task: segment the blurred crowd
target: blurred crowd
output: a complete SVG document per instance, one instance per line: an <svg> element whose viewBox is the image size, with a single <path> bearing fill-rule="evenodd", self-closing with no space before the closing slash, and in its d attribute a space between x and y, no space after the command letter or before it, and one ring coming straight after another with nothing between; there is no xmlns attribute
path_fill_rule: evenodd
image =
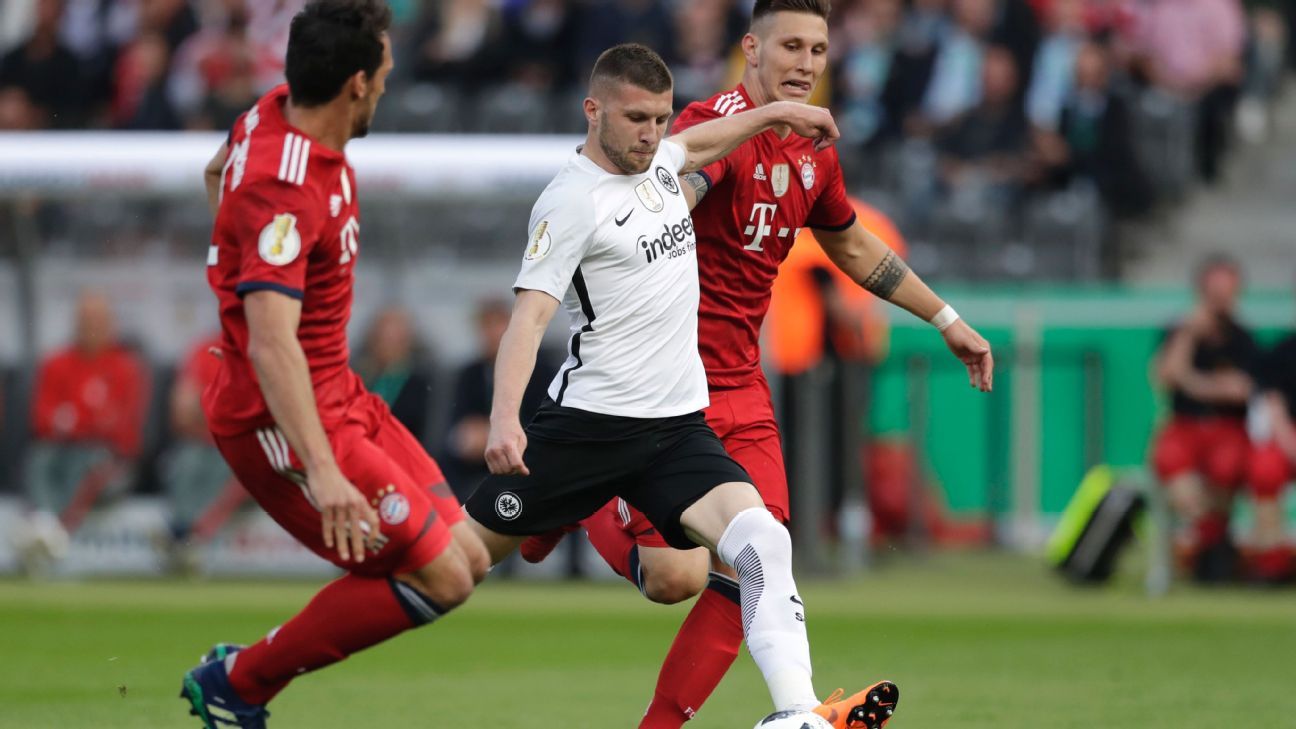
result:
<svg viewBox="0 0 1296 729"><path fill-rule="evenodd" d="M1046 238L1068 229L1082 247L1104 232L1085 233L1086 216L1098 209L1117 218L1138 215L1181 193L1193 178L1216 181L1235 125L1248 138L1263 139L1288 58L1287 38L1296 14L1285 0L839 0L833 7L831 65L815 100L834 107L844 129L843 161L855 185L889 191L892 212L910 237L1012 239L1026 225L1027 237ZM751 0L392 0L397 69L377 128L404 131L491 132L583 132L578 103L585 75L600 51L619 41L640 41L663 53L675 73L679 106L736 83L743 63L737 42L745 30ZM299 0L7 0L0 15L0 129L224 129L263 92L280 80L288 27ZM1063 191L1069 194L1032 208L1027 201Z"/></svg>

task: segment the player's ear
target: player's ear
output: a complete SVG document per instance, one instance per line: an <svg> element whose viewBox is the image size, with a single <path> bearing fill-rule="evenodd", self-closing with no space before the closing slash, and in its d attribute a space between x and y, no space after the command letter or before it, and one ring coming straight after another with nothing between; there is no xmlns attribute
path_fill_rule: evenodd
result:
<svg viewBox="0 0 1296 729"><path fill-rule="evenodd" d="M745 34L741 41L741 47L747 64L753 67L758 67L758 53L760 41L752 32Z"/></svg>
<svg viewBox="0 0 1296 729"><path fill-rule="evenodd" d="M347 85L352 100L362 99L366 97L372 83L372 79L363 71L358 71L348 80Z"/></svg>
<svg viewBox="0 0 1296 729"><path fill-rule="evenodd" d="M587 120L590 124L597 124L599 114L600 104L598 100L591 96L584 99L583 106L584 113Z"/></svg>

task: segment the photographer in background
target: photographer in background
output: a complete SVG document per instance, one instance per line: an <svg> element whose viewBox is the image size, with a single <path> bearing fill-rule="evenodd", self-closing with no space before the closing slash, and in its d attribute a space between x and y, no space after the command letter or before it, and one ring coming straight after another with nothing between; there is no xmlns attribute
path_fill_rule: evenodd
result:
<svg viewBox="0 0 1296 729"><path fill-rule="evenodd" d="M1171 395L1173 417L1154 440L1153 463L1158 480L1167 488L1170 506L1186 528L1180 538L1180 548L1192 562L1195 578L1204 581L1223 581L1232 578L1236 565L1236 551L1228 535L1228 522L1233 492L1244 483L1251 449L1246 427L1247 403L1254 390L1253 374L1260 354L1250 332L1236 320L1235 311L1242 275L1235 260L1220 254L1203 261L1196 276L1197 305L1189 315L1169 330L1154 363L1154 381Z"/></svg>

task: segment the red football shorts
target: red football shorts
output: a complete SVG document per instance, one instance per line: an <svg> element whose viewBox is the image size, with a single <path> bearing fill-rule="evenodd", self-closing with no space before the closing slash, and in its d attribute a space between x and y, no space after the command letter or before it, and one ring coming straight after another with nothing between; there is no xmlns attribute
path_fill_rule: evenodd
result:
<svg viewBox="0 0 1296 729"><path fill-rule="evenodd" d="M1200 473L1212 486L1233 489L1241 485L1246 477L1251 448L1244 420L1237 418L1195 418L1175 416L1157 436L1154 444L1153 463L1158 477L1163 484L1185 473Z"/></svg>
<svg viewBox="0 0 1296 729"><path fill-rule="evenodd" d="M326 430L341 472L366 496L379 514L381 538L376 551L371 549L363 563L341 562L335 550L324 547L321 515L308 496L303 466L278 428L270 427L231 437L216 436L216 444L238 480L274 520L314 553L353 573L373 576L406 573L419 569L440 555L451 541L450 527L463 519L462 512L439 467L378 397L368 392L349 409L340 424L326 424Z"/></svg>
<svg viewBox="0 0 1296 729"><path fill-rule="evenodd" d="M779 430L774 415L769 387L763 377L756 382L741 388L710 391L710 405L705 412L707 422L720 438L728 454L747 471L769 510L780 522L787 523L789 516L789 493ZM617 509L623 528L635 535L638 546L664 548L669 546L643 514L618 498L610 507Z"/></svg>
<svg viewBox="0 0 1296 729"><path fill-rule="evenodd" d="M1261 500L1273 500L1280 496L1284 487L1296 477L1296 465L1277 443L1271 442L1257 446L1254 450L1249 469L1249 484L1254 497Z"/></svg>

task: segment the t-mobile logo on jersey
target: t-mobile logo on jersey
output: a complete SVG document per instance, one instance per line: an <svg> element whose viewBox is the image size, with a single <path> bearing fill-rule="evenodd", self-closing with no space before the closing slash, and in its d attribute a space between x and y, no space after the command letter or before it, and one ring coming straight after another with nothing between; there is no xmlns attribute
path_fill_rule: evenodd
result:
<svg viewBox="0 0 1296 729"><path fill-rule="evenodd" d="M772 225L779 205L772 203L755 203L749 219L752 224L744 228L744 236L754 236L748 245L744 246L745 250L764 253L763 242L775 232ZM780 227L777 231L777 237L786 238L791 234L795 237L800 231L800 227L794 230L787 227Z"/></svg>

